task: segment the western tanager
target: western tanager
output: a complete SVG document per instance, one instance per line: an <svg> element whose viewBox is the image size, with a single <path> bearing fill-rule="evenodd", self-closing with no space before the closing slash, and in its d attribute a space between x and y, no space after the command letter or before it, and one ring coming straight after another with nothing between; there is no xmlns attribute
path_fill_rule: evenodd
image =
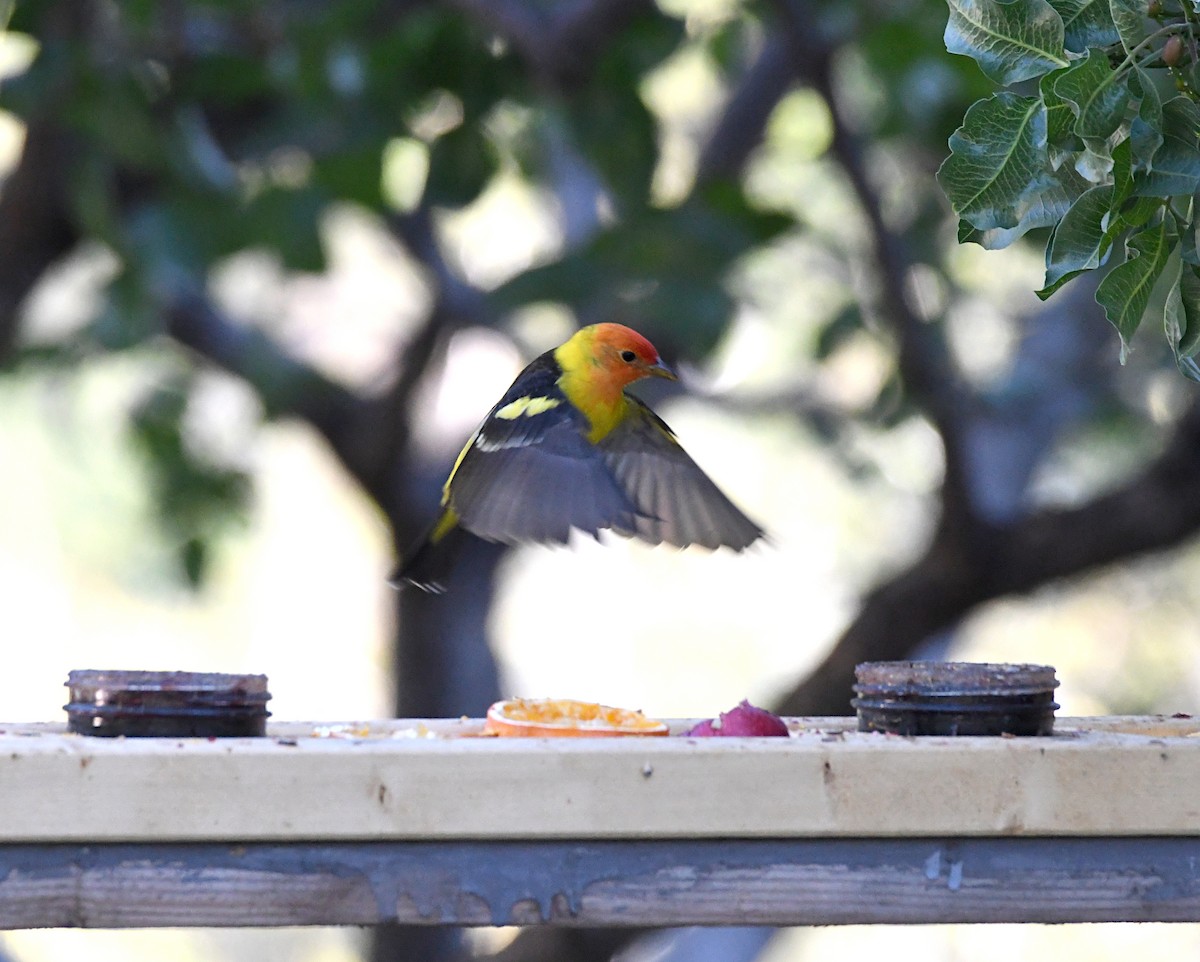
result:
<svg viewBox="0 0 1200 962"><path fill-rule="evenodd" d="M626 386L646 376L676 378L646 338L621 324L605 323L585 327L556 349L540 355L523 370L464 446L443 488L441 512L424 538L410 551L391 580L395 584L410 583L428 591L441 591L456 552L472 537L505 544L566 541L572 528L594 535L605 529L653 543L744 550L764 533L731 502L685 452L668 426L641 401L625 393Z"/></svg>

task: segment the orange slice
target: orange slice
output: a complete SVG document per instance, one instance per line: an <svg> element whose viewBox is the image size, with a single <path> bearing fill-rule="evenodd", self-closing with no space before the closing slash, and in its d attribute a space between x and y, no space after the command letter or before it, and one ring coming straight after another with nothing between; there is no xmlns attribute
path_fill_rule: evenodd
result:
<svg viewBox="0 0 1200 962"><path fill-rule="evenodd" d="M604 737L634 735L668 735L667 723L648 718L639 711L619 708L567 699L518 699L497 702L489 708L483 731L503 736L526 737Z"/></svg>

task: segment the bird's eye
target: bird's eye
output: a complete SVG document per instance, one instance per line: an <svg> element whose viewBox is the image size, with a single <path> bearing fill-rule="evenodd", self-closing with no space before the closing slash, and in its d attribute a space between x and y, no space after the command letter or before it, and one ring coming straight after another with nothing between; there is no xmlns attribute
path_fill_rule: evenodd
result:
<svg viewBox="0 0 1200 962"><path fill-rule="evenodd" d="M621 352L620 356L623 361L627 363L631 363L636 360L636 355L634 351L630 350L625 350Z"/></svg>

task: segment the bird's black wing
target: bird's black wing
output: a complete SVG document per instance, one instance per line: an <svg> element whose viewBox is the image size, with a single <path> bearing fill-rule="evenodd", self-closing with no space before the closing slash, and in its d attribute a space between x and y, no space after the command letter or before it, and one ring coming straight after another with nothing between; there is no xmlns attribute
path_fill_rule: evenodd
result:
<svg viewBox="0 0 1200 962"><path fill-rule="evenodd" d="M638 522L635 505L611 474L604 458L587 439L588 421L567 399L556 383L561 372L550 353L534 361L518 378L467 443L447 484L447 501L462 528L486 540L506 543L533 542L566 542L571 528L595 535L604 528L632 531Z"/></svg>
<svg viewBox="0 0 1200 962"><path fill-rule="evenodd" d="M631 415L598 444L609 469L636 508L634 524L623 530L651 543L665 542L681 547L695 544L712 549L723 546L741 551L763 535L763 530L739 510L681 447L669 427L642 402L630 397Z"/></svg>

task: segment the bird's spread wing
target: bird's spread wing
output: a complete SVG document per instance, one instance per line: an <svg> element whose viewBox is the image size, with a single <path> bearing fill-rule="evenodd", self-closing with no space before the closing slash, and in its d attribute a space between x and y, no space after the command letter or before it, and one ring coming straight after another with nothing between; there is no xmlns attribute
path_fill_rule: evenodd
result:
<svg viewBox="0 0 1200 962"><path fill-rule="evenodd" d="M630 416L598 444L607 466L637 510L633 526L619 529L653 543L666 542L682 548L694 544L713 549L723 546L741 551L762 536L763 530L739 510L681 447L666 424L645 405L631 397Z"/></svg>
<svg viewBox="0 0 1200 962"><path fill-rule="evenodd" d="M555 389L503 397L468 443L447 486L447 499L462 527L483 539L505 543L532 542L565 542L572 527L594 535L607 527L630 532L638 523L635 506L611 474L604 458L586 438L587 420Z"/></svg>

